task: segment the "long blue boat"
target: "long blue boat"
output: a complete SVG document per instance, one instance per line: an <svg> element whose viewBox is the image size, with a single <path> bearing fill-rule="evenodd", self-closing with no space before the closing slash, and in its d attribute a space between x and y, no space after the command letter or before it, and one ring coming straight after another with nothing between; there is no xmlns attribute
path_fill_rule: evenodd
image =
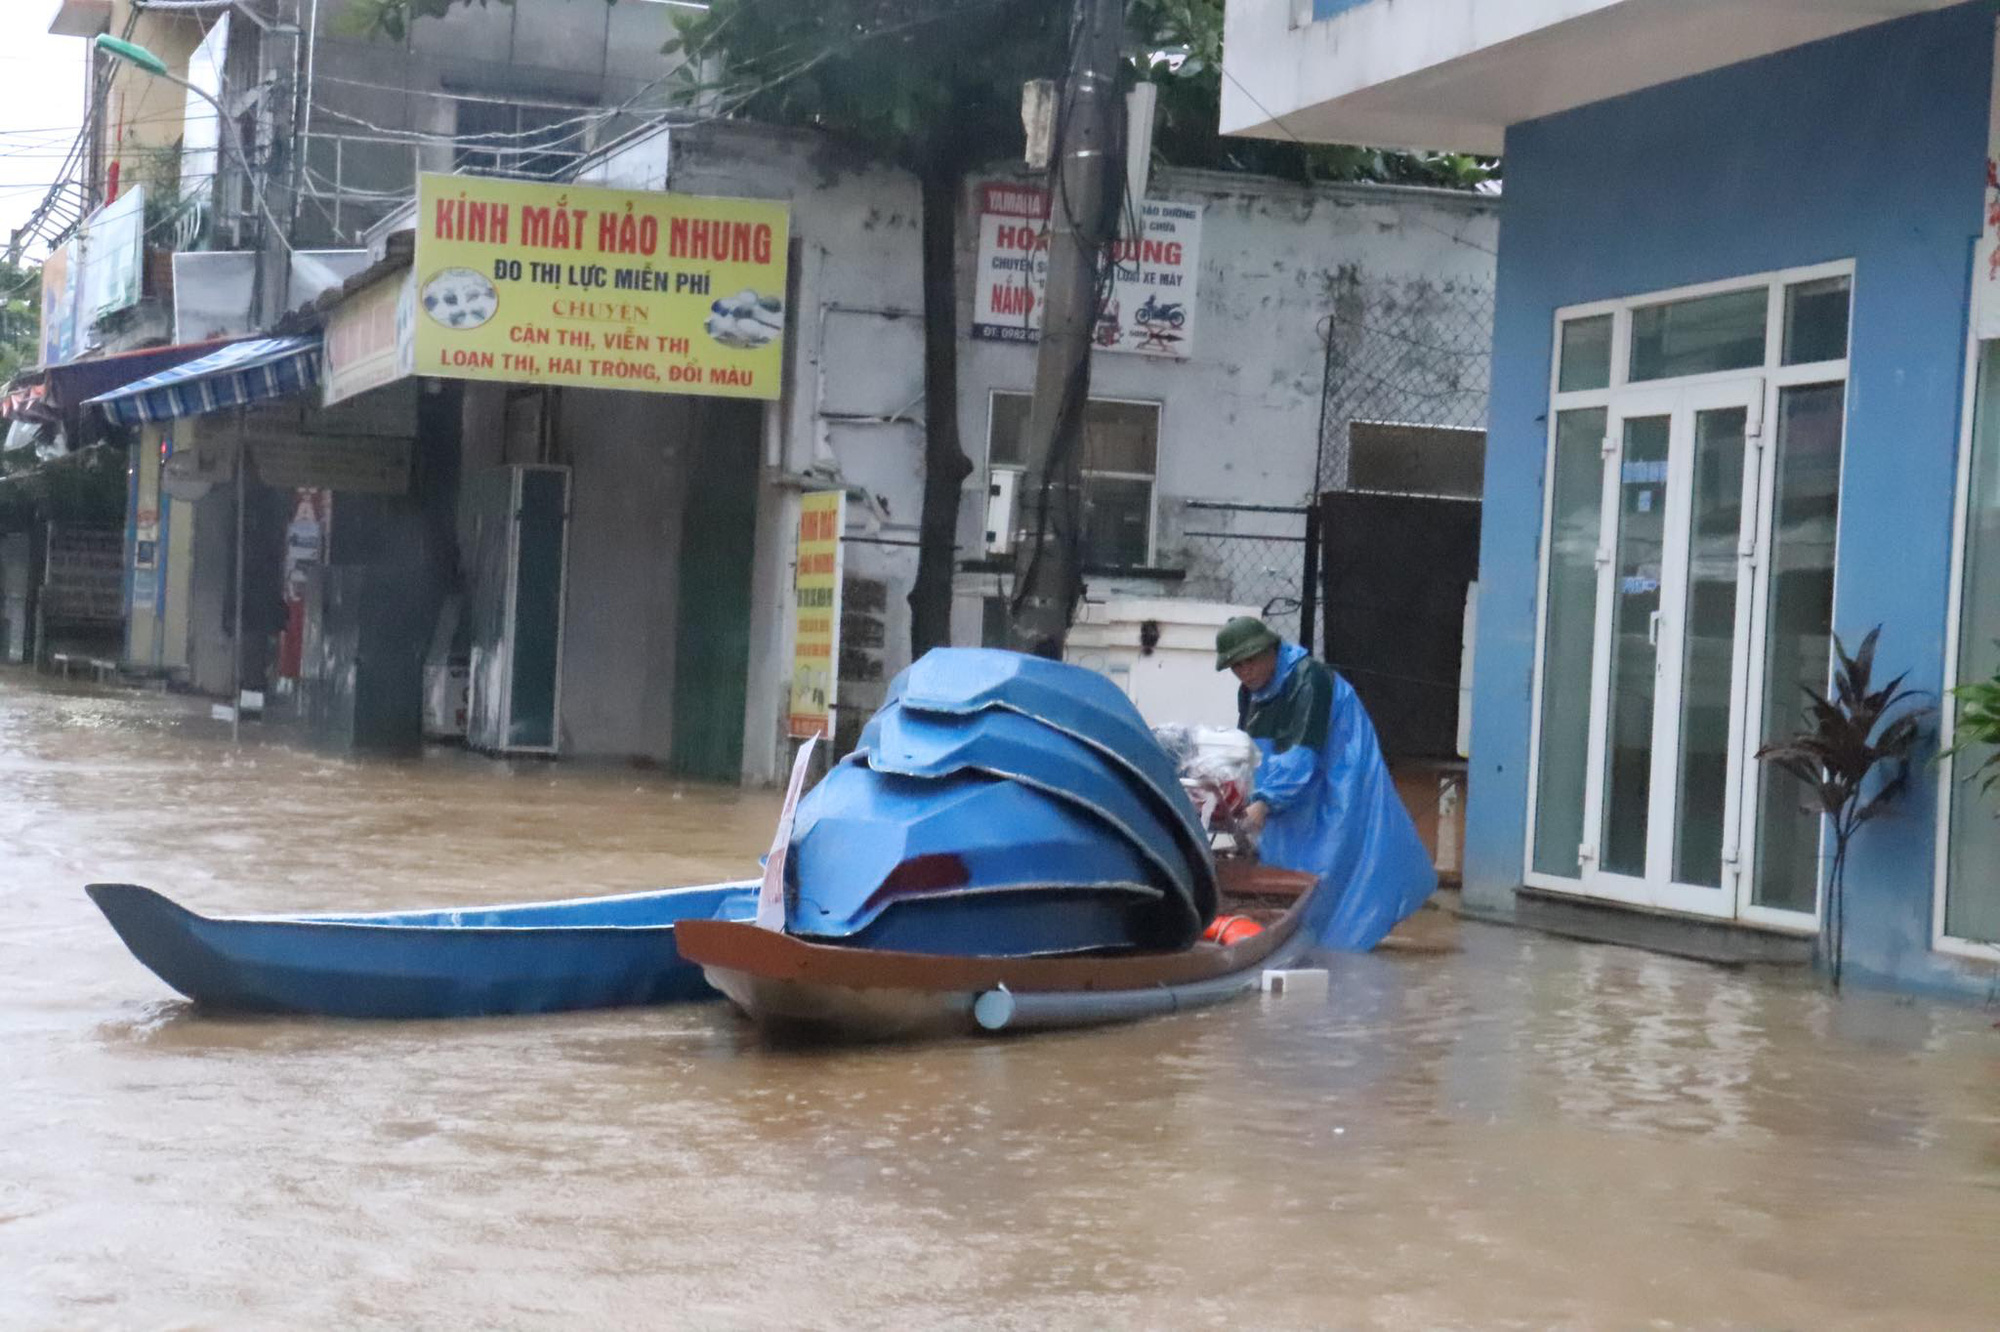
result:
<svg viewBox="0 0 2000 1332"><path fill-rule="evenodd" d="M351 915L332 914L207 917L194 913L151 889L129 884L93 884L86 889L134 956L174 989L203 1007L221 1011L328 1015L353 1018L447 1018L646 1005L714 997L699 968L680 957L674 927L687 919L749 920L754 914L757 884L752 881L609 896L498 906Z"/></svg>

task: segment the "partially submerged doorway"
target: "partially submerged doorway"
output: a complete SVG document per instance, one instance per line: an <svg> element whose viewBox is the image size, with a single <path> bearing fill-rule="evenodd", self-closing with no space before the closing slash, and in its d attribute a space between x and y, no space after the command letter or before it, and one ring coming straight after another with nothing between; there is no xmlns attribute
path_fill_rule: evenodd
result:
<svg viewBox="0 0 2000 1332"><path fill-rule="evenodd" d="M718 399L691 400L691 486L683 523L679 567L679 603L671 752L671 770L686 776L732 783L741 780L750 659L752 583L757 517L757 489L764 411L763 403Z"/></svg>

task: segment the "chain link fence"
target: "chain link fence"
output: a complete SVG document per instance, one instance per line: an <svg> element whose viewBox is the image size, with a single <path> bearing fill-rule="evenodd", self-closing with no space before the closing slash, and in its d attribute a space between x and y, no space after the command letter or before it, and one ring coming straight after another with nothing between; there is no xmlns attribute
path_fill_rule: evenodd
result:
<svg viewBox="0 0 2000 1332"><path fill-rule="evenodd" d="M1318 492L1356 491L1477 501L1482 487L1494 298L1489 286L1429 280L1369 280L1351 267L1333 275L1333 310L1320 324L1326 350L1315 467ZM1182 533L1190 576L1180 594L1258 607L1275 629L1300 641L1315 639L1324 619L1319 613L1320 506L1289 507L1187 500Z"/></svg>
<svg viewBox="0 0 2000 1332"><path fill-rule="evenodd" d="M1422 279L1402 282L1367 281L1354 269L1335 275L1333 309L1322 325L1326 356L1319 436L1318 479L1321 491L1354 489L1478 498L1490 387L1494 295L1489 286Z"/></svg>
<svg viewBox="0 0 2000 1332"><path fill-rule="evenodd" d="M1317 440L1316 491L1402 495L1476 503L1482 491L1494 298L1490 287L1449 281L1368 279L1350 267L1332 276L1333 309L1320 324L1325 356ZM1175 595L1255 607L1280 634L1322 650L1327 615L1321 579L1323 505L1287 506L1183 500L1179 531L1188 576ZM1394 533L1396 547L1423 549L1423 532ZM1390 506L1387 514L1422 513Z"/></svg>
<svg viewBox="0 0 2000 1332"><path fill-rule="evenodd" d="M1490 385L1494 295L1489 285L1445 280L1367 281L1350 270L1335 280L1333 309L1323 326L1326 360L1319 435L1319 535L1325 551L1318 651L1354 685L1374 720L1385 751L1393 758L1449 761L1462 751L1461 696L1469 588L1476 581Z"/></svg>
<svg viewBox="0 0 2000 1332"><path fill-rule="evenodd" d="M1283 636L1298 642L1311 632L1317 580L1307 575L1312 543L1312 510L1304 507L1263 506L1204 501L1186 501L1183 538L1191 577L1181 594L1258 608L1267 622Z"/></svg>

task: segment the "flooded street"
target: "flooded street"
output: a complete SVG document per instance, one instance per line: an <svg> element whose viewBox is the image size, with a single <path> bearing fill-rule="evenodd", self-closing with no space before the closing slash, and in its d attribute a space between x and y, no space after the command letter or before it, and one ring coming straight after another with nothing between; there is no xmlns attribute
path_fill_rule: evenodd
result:
<svg viewBox="0 0 2000 1332"><path fill-rule="evenodd" d="M1328 999L1248 1000L1201 1014L1087 1034L832 1052L767 1050L721 1005L532 1018L389 1024L198 1017L129 955L81 891L92 880L139 881L212 913L462 904L743 877L768 839L777 800L627 771L495 765L450 754L404 764L345 763L253 741L241 751L185 700L52 688L10 671L0 686L0 1327L1539 1327L1994 1328L2000 1316L2000 1013L1858 994L1836 1003L1800 976L1736 971L1500 929L1429 921L1453 950L1338 959Z"/></svg>

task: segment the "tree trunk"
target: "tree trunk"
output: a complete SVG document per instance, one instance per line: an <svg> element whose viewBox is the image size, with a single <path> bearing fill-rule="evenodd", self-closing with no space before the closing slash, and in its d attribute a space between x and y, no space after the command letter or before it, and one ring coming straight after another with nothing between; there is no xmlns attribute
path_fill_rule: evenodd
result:
<svg viewBox="0 0 2000 1332"><path fill-rule="evenodd" d="M957 530L963 483L973 469L962 448L958 423L956 269L956 226L962 173L955 163L933 163L921 170L925 409L924 491L920 518L918 571L907 601L911 609L911 657L949 643Z"/></svg>

